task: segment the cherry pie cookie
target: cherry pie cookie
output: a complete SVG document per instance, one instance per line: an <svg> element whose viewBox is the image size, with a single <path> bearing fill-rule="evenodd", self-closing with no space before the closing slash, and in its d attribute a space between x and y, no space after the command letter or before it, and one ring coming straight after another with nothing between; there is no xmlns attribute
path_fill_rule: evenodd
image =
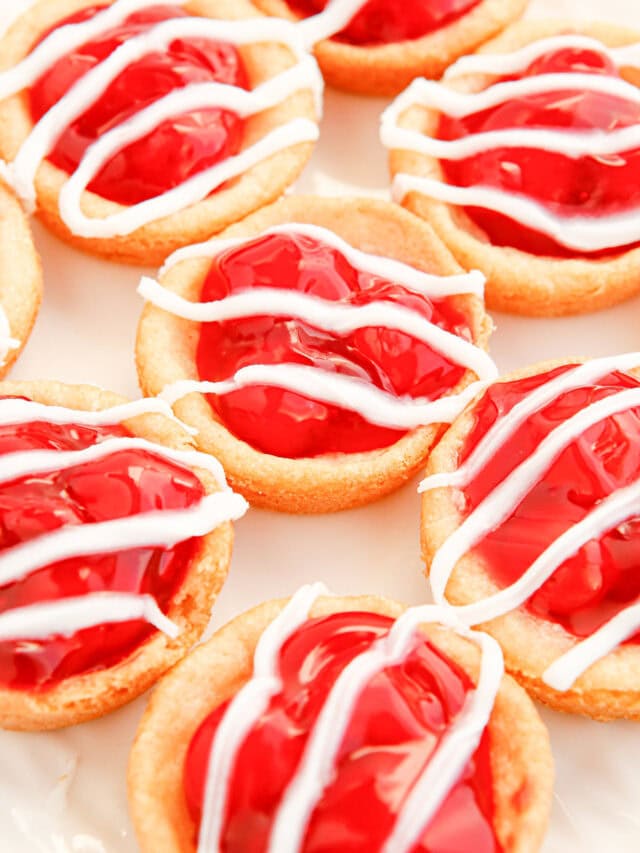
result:
<svg viewBox="0 0 640 853"><path fill-rule="evenodd" d="M455 617L470 625L482 624L503 646L507 669L536 697L559 709L603 719L622 717L640 719L640 525L638 513L640 494L640 352L584 362L543 364L504 378L489 387L450 428L430 458L425 482L422 529L424 550L435 600L453 605Z"/></svg>
<svg viewBox="0 0 640 853"><path fill-rule="evenodd" d="M490 308L530 315L557 315L596 310L624 299L639 291L640 229L638 182L640 162L640 34L599 24L575 26L560 22L522 22L486 47L477 55L464 58L450 68L443 82L416 81L383 116L382 139L390 149L395 198L429 221L462 265L487 273L487 303Z"/></svg>
<svg viewBox="0 0 640 853"><path fill-rule="evenodd" d="M451 422L473 395L472 380L496 377L496 368L484 350L492 326L483 308L481 274L464 274L428 226L393 204L369 200L327 199L299 196L286 199L262 211L212 241L184 249L169 260L159 282L145 278L139 291L148 301L138 331L137 360L140 383L146 394L158 395L175 404L177 416L196 429L198 446L220 458L234 487L256 504L290 512L326 512L367 503L399 487L421 467L444 422Z"/></svg>
<svg viewBox="0 0 640 853"><path fill-rule="evenodd" d="M19 729L51 729L97 717L140 695L187 652L207 625L212 604L228 570L232 537L230 522L244 514L246 502L227 488L221 467L213 458L196 452L188 434L166 415L171 411L158 400L131 402L89 386L67 386L50 382L0 383L0 726Z"/></svg>
<svg viewBox="0 0 640 853"><path fill-rule="evenodd" d="M503 671L500 648L490 637L471 631L462 635L438 622L448 614L431 605L407 610L389 600L372 597L342 599L322 596L323 588L320 584L303 588L288 602L270 602L236 618L184 661L158 686L141 724L130 761L129 784L131 810L142 851L172 853L202 851L303 853L350 850L445 853L456 849L481 853L533 853L540 849L550 806L553 771L548 736L530 699Z"/></svg>
<svg viewBox="0 0 640 853"><path fill-rule="evenodd" d="M424 76L438 79L452 62L494 36L522 14L528 0L254 0L265 13L301 21L300 28L307 43L316 46L315 51L327 83L339 88L363 94L395 95L417 77Z"/></svg>
<svg viewBox="0 0 640 853"><path fill-rule="evenodd" d="M35 321L42 297L42 273L39 259L33 243L27 220L17 200L3 183L0 170L0 377L5 375L26 343Z"/></svg>
<svg viewBox="0 0 640 853"><path fill-rule="evenodd" d="M263 18L248 0L191 0L185 4L160 0L49 0L35 4L9 31L0 46L0 156L10 163L6 172L25 205L34 210L55 233L76 246L118 260L144 264L160 263L177 247L207 237L278 197L296 178L308 158L318 134L317 121L321 107L322 79L314 60L305 49L295 28L287 22Z"/></svg>

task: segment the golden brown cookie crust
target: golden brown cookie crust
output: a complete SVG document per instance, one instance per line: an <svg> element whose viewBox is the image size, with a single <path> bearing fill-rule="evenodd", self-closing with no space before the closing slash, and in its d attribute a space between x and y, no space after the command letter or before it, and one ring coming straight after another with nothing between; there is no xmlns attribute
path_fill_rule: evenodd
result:
<svg viewBox="0 0 640 853"><path fill-rule="evenodd" d="M555 691L541 680L544 670L579 642L560 625L537 617L522 607L481 626L496 638L503 648L506 668L535 698L558 710L585 715L600 720L609 720L621 718L640 719L640 648L635 645L625 645L596 663L566 692ZM459 526L463 518L459 510L459 490L452 488L440 488L424 493L422 501L421 533L423 556L428 569L436 551ZM468 554L458 562L446 589L448 602L455 605L462 605L481 600L498 591L498 587L491 578L484 561L473 554ZM459 453L473 421L471 411L475 403L471 404L446 433L431 455L427 467L427 475L456 470ZM540 363L501 378L499 382L506 382L549 371L563 364L579 364L584 359Z"/></svg>
<svg viewBox="0 0 640 853"><path fill-rule="evenodd" d="M191 394L173 406L179 417L198 430L198 447L219 457L233 486L255 505L293 513L330 512L366 504L399 488L421 468L442 427L436 426L418 428L388 448L377 451L299 459L287 459L261 453L234 436L218 419L203 394ZM328 228L358 248L402 260L422 270L444 274L460 273L460 268L429 227L394 204L366 199L327 199L308 196L291 196L260 212L225 232L222 237L252 237L272 226L290 222L309 223ZM181 379L198 379L195 355L199 335L197 323L185 321L147 304L138 329L136 356L140 385L146 395L158 395L166 385ZM162 285L186 298L197 301L211 261L200 259L182 262L163 276ZM465 295L453 298L468 313L475 342L485 349L492 326L479 298ZM468 370L456 391L471 381L473 374Z"/></svg>
<svg viewBox="0 0 640 853"><path fill-rule="evenodd" d="M120 262L144 265L158 265L175 249L207 238L279 197L301 172L313 149L313 143L302 143L284 150L263 161L204 200L182 211L151 223L128 235L110 238L83 238L71 233L60 217L58 206L59 193L68 176L47 160L40 165L36 180L38 217L59 237L77 248ZM82 9L96 5L94 0L42 0L19 19L0 42L0 70L11 67L27 55L35 42L57 22ZM304 91L292 96L280 105L246 120L242 149L248 147L277 127L295 118L317 119L312 93ZM11 162L33 127L26 92L0 102L0 156ZM289 48L266 43L239 48L251 85L255 86L295 63ZM226 19L254 18L259 14L249 0L189 0L184 7L190 14ZM89 216L102 218L127 209L86 190L82 197L82 209Z"/></svg>
<svg viewBox="0 0 640 853"><path fill-rule="evenodd" d="M354 46L333 40L321 41L314 50L328 85L351 92L367 95L391 96L401 92L415 77L439 78L447 67L458 58L474 50L523 14L528 0L484 0L459 19L440 29L419 39L371 47ZM300 19L284 0L253 0L264 13L294 20Z"/></svg>
<svg viewBox="0 0 640 853"><path fill-rule="evenodd" d="M12 338L19 342L19 346L8 351L3 364L0 364L0 379L6 374L18 357L28 339L36 319L42 296L42 273L40 261L34 246L28 222L18 201L0 180L0 304L4 310L8 320Z"/></svg>
<svg viewBox="0 0 640 853"><path fill-rule="evenodd" d="M157 631L124 661L108 669L66 679L49 690L42 692L17 691L0 687L0 727L19 730L46 730L77 724L103 715L129 702L144 692L163 674L183 657L200 637L208 622L212 605L226 577L230 560L233 537L231 524L224 524L203 538L184 582L166 614L183 629L179 637L174 641ZM0 383L0 395L23 396L45 404L95 411L126 402L123 397L88 385L69 385L46 381ZM125 425L133 434L176 449L193 450L193 442L184 430L166 417L154 414L135 417L126 421ZM212 475L199 468L196 472L208 494L219 489Z"/></svg>
<svg viewBox="0 0 640 853"><path fill-rule="evenodd" d="M637 274L640 257L640 248L615 253L600 259L558 259L530 254L513 248L492 246L485 234L468 216L462 208L431 199L417 192L410 192L403 203L405 207L428 221L463 266L481 269L487 276L486 298L489 309L530 316L558 316L590 312L618 303L640 291L640 280ZM593 37L612 47L638 42L640 35L632 30L599 23L556 21L526 21L511 26L498 38L483 46L479 53L499 53L510 52L539 39L562 33L573 32ZM390 155L391 176L401 173L444 180L439 160L412 152L393 150ZM439 112L415 105L401 115L398 126L432 134L437 126ZM451 86L463 91L479 91L496 79L487 75L473 74L451 81ZM627 69L623 75L640 86L640 75Z"/></svg>
<svg viewBox="0 0 640 853"><path fill-rule="evenodd" d="M237 693L252 675L254 650L260 635L285 605L286 601L271 601L239 616L216 633L214 637L187 657L156 689L140 725L129 763L129 802L136 833L143 853L194 853L197 829L190 817L182 791L183 768L187 749L198 727L214 709ZM496 831L505 853L534 853L540 848L546 829L553 785L553 765L547 732L528 697L509 676L505 675L489 725L494 791ZM404 606L388 599L372 596L353 598L320 598L312 608L311 617L351 611L373 612L396 618L404 611ZM475 645L447 629L432 625L423 627L424 632L437 647L476 679L480 653Z"/></svg>

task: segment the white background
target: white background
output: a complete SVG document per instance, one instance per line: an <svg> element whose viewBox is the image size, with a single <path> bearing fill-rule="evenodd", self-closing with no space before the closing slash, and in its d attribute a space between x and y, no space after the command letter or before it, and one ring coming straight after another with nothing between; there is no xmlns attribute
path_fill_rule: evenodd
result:
<svg viewBox="0 0 640 853"><path fill-rule="evenodd" d="M137 847L127 815L125 780L127 755L145 699L107 718L54 735L0 733L0 852L9 853L135 853ZM418 500L413 483L389 498L365 509L324 517L292 517L254 510L237 526L236 547L230 576L213 614L217 626L238 612L265 599L289 594L303 583L322 579L337 593L380 593L415 604L423 602L427 594L418 552ZM141 302L134 292L141 270L112 265L72 251L35 224L35 238L44 262L46 284L43 308L32 337L11 377L91 382L131 396L138 395L132 348ZM545 853L636 853L640 848L640 738L637 726L630 723L602 724L542 711L551 733L557 768L556 795ZM377 140L378 117L385 103L328 92L321 142L297 189L325 194L389 195L385 156ZM603 354L640 348L640 299L635 299L609 311L569 320L533 320L496 316L497 331L492 341L492 352L503 372L550 357ZM532 0L530 15L578 15L640 26L639 0ZM0 26L11 13L6 0L0 0ZM11 9L25 4L16 0Z"/></svg>

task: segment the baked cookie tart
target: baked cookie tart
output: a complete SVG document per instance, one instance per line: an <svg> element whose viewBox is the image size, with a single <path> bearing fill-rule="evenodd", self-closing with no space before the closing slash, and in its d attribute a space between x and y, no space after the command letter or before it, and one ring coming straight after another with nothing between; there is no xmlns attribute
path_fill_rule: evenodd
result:
<svg viewBox="0 0 640 853"><path fill-rule="evenodd" d="M637 189L640 167L640 36L635 32L602 24L526 21L514 26L474 56L464 58L450 68L442 83L419 80L398 99L383 118L382 137L390 152L395 198L430 223L463 266L481 269L487 276L488 308L525 315L562 315L597 310L623 300L640 290L637 268L640 261L640 195Z"/></svg>
<svg viewBox="0 0 640 853"><path fill-rule="evenodd" d="M6 374L26 343L36 319L42 296L42 272L39 258L35 249L27 220L17 200L2 181L2 172L0 167L0 378Z"/></svg>
<svg viewBox="0 0 640 853"><path fill-rule="evenodd" d="M469 624L480 624L502 644L507 670L537 698L555 708L601 719L640 718L640 572L639 555L640 439L640 354L635 353L578 363L546 363L501 379L474 401L447 432L429 460L424 488L422 531L424 553L436 601L453 605L456 617Z"/></svg>
<svg viewBox="0 0 640 853"><path fill-rule="evenodd" d="M256 4L268 14L301 21L300 28L308 45L313 45L326 81L333 86L356 93L372 95L395 95L415 78L422 76L438 79L451 63L493 37L521 15L526 8L527 0L255 0Z"/></svg>
<svg viewBox="0 0 640 853"><path fill-rule="evenodd" d="M142 264L159 264L178 247L209 236L280 196L300 173L317 138L322 89L321 74L291 23L263 18L249 0L191 0L185 3L156 0L41 0L17 21L0 44L0 156L10 162L9 178L21 198L55 233L75 246L116 260Z"/></svg>
<svg viewBox="0 0 640 853"><path fill-rule="evenodd" d="M158 400L129 402L91 386L72 386L49 382L0 383L0 523L3 531L0 552L0 726L15 729L53 729L101 716L141 694L188 651L206 626L213 603L227 573L232 543L231 521L243 515L247 503L227 488L221 467L211 457L195 452L191 438Z"/></svg>
<svg viewBox="0 0 640 853"><path fill-rule="evenodd" d="M372 200L291 196L260 212L210 242L181 250L166 265L159 282L144 278L139 291L148 300L139 325L136 350L139 379L146 395L161 395L173 404L177 416L196 430L198 447L219 457L232 483L253 504L290 512L327 512L365 504L399 487L421 468L444 422L451 422L474 392L467 387L474 379L496 376L496 368L484 350L492 325L483 308L481 274L463 272L429 227L397 206Z"/></svg>
<svg viewBox="0 0 640 853"><path fill-rule="evenodd" d="M322 584L302 588L291 600L267 603L236 618L185 660L156 689L139 729L129 764L130 808L142 852L187 853L202 851L304 853L323 850L409 851L495 853L532 853L540 849L550 806L553 770L548 735L527 695L503 670L500 648L489 636L470 631L463 635L439 622L448 614L433 605L406 610L395 602L377 597L339 598L324 596Z"/></svg>

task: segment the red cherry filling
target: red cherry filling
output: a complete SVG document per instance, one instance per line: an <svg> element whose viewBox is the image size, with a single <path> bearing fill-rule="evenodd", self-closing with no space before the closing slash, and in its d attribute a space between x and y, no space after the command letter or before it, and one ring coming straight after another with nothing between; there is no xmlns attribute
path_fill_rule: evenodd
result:
<svg viewBox="0 0 640 853"><path fill-rule="evenodd" d="M242 60L234 46L202 38L176 39L164 52L152 52L132 64L117 76L97 102L64 132L49 155L49 160L68 173L74 172L88 147L101 136L150 104L177 89L195 83L218 82L248 88L248 80ZM227 110L213 108L187 112L165 121L142 139L127 146L108 162L89 185L90 190L107 199L125 205L133 205L157 196L236 153L241 145L244 123L240 117ZM126 21L60 59L30 89L30 102L33 119L37 122L86 73L109 56L117 47L149 29L152 25L165 20L188 16L179 7L159 6L133 13ZM105 7L95 6L61 21L57 26L79 22L91 17Z"/></svg>
<svg viewBox="0 0 640 853"><path fill-rule="evenodd" d="M311 817L302 849L306 853L342 853L380 850L407 795L448 729L454 724L472 684L464 672L420 635L416 635L413 649L403 664L386 669L373 679L360 696L339 753L334 776ZM299 766L304 748L328 694L343 669L388 631L393 621L377 614L356 612L309 620L285 642L278 662L284 689L274 698L239 750L229 783L226 815L220 848L227 853L265 852L274 815L287 786ZM478 749L416 847L414 853L452 853L456 851L495 853L501 850L493 829L493 785L488 736L486 732ZM196 824L200 823L209 755L214 736L225 710L225 703L204 720L190 744L184 771L184 788L189 809Z"/></svg>
<svg viewBox="0 0 640 853"><path fill-rule="evenodd" d="M514 583L549 545L565 531L585 517L601 500L616 490L637 481L640 471L640 407L617 415L591 427L563 451L542 479L535 484L508 520L491 532L474 551L486 562L489 573L501 588ZM534 615L558 623L577 637L589 636L618 612L640 598L640 565L639 560L640 518L632 518L598 540L589 541L573 558L566 561L529 601L527 607ZM472 483L465 487L466 502L465 515L473 510L517 465L531 455L546 435L584 407L624 388L638 388L640 381L627 374L613 373L593 385L565 393L553 403L529 418L499 450ZM492 386L474 409L475 423L462 452L461 461L468 455L495 421L507 413L531 391L569 368L563 367L552 372Z"/></svg>
<svg viewBox="0 0 640 853"><path fill-rule="evenodd" d="M640 203L640 149L604 156L585 156L573 159L560 154L537 149L515 148L499 148L462 160L441 162L448 182L463 187L479 185L492 187L541 202L551 212L564 217L581 216L594 217L610 215L635 209ZM456 139L476 133L525 127L573 131L612 131L640 123L640 109L637 104L605 94L585 91L553 91L510 100L499 106L459 119L444 117L440 120L439 135L441 139ZM474 222L484 230L494 245L509 246L534 254L570 257L581 253L568 249L555 240L518 223L503 214L469 206L466 211ZM589 73L619 77L617 68L602 54L590 50L564 49L549 54L533 62L520 78L559 72ZM591 253L591 257L619 250Z"/></svg>
<svg viewBox="0 0 640 853"><path fill-rule="evenodd" d="M364 380L392 394L436 399L459 382L465 370L424 344L399 331L369 327L339 337L285 317L257 317L244 320L202 324L197 352L197 364L200 377L206 380L227 379L242 367L253 364L293 363L313 366ZM379 277L354 269L342 254L317 239L293 234L261 237L240 248L229 250L214 261L202 288L201 301L216 301L232 293L255 287L273 287L300 291L327 300L358 305L380 299L412 308L432 322L470 341L469 321L455 299L432 300ZM372 425L358 415L285 390L260 386L251 387L209 400L213 408L235 435L262 452L289 458L307 457L325 453L365 451L391 445L404 433Z"/></svg>
<svg viewBox="0 0 640 853"><path fill-rule="evenodd" d="M471 10L481 0L369 0L350 22L335 38L340 41L359 46L373 46L418 39L451 23ZM320 13L327 5L330 0L287 0L289 7L306 17Z"/></svg>
<svg viewBox="0 0 640 853"><path fill-rule="evenodd" d="M49 474L36 474L0 484L0 551L44 535L59 528L126 517L154 510L186 508L196 503L205 493L195 474L146 451L124 450L99 460ZM195 539L170 548L146 548L65 560L45 567L19 581L0 588L0 613L23 606L104 591L152 594L165 612L183 581L189 564L196 551ZM156 630L141 620L85 629L69 637L55 636L43 641L0 642L0 684L6 688L37 690L48 689L66 678L114 666L133 652ZM0 457L7 453L37 449L80 450L114 436L130 435L124 427L92 427L28 423L17 426L0 426Z"/></svg>

